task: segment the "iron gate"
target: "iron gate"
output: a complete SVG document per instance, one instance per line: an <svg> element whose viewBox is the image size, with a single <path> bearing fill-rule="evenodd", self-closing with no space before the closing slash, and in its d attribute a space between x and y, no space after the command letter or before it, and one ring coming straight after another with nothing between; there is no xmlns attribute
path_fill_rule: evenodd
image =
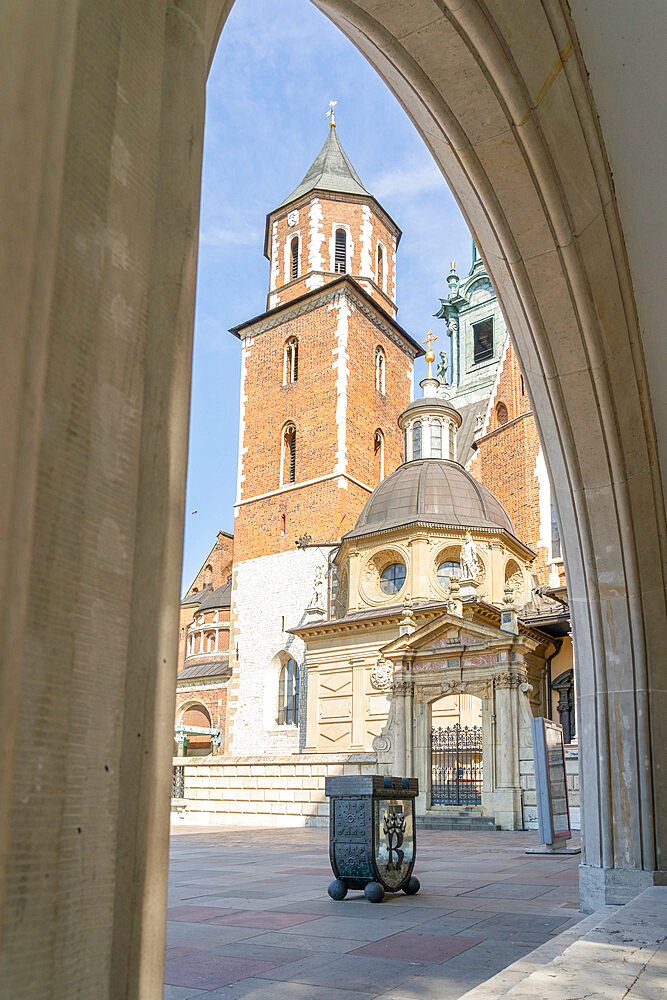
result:
<svg viewBox="0 0 667 1000"><path fill-rule="evenodd" d="M473 805L481 804L482 778L482 727L461 727L458 723L451 727L431 729L431 804Z"/></svg>

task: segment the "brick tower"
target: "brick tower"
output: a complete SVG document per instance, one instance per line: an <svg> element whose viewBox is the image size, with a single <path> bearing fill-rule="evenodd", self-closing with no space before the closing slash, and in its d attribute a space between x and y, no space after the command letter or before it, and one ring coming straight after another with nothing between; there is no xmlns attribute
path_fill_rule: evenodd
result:
<svg viewBox="0 0 667 1000"><path fill-rule="evenodd" d="M266 219L265 254L271 263L267 311L230 331L242 340L238 488L235 509L235 549L232 615L232 677L229 690L230 752L238 755L296 750L302 744L298 704L306 704L302 641L285 631L301 622L309 605L325 611L329 553L352 526L375 485L402 462L402 441L396 418L411 399L414 359L423 350L396 322L396 251L401 231L359 180L332 125L321 151L296 189Z"/></svg>

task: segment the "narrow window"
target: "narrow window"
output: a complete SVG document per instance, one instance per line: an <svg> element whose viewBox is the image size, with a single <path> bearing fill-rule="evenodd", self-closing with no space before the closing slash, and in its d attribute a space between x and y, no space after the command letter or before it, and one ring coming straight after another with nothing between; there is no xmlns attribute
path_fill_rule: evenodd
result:
<svg viewBox="0 0 667 1000"><path fill-rule="evenodd" d="M346 233L343 228L338 228L335 234L335 265L334 269L336 273L346 273L347 269Z"/></svg>
<svg viewBox="0 0 667 1000"><path fill-rule="evenodd" d="M375 386L377 391L384 395L385 393L385 376L386 358L383 348L378 346L376 349L375 362Z"/></svg>
<svg viewBox="0 0 667 1000"><path fill-rule="evenodd" d="M422 424L420 420L416 420L413 426L412 435L412 459L415 460L421 459L422 455Z"/></svg>
<svg viewBox="0 0 667 1000"><path fill-rule="evenodd" d="M299 273L299 240L298 236L293 236L291 243L291 279L293 280L297 278Z"/></svg>
<svg viewBox="0 0 667 1000"><path fill-rule="evenodd" d="M278 724L283 725L298 725L298 699L299 667L291 657L281 669L279 679L279 701Z"/></svg>
<svg viewBox="0 0 667 1000"><path fill-rule="evenodd" d="M520 378L521 382L521 396L525 396L525 389L523 376L521 374Z"/></svg>
<svg viewBox="0 0 667 1000"><path fill-rule="evenodd" d="M508 413L506 405L502 402L499 402L496 407L496 415L498 424L501 425L507 423L508 417Z"/></svg>
<svg viewBox="0 0 667 1000"><path fill-rule="evenodd" d="M298 342L297 338L293 337L286 342L284 349L283 384L285 385L296 381L298 377Z"/></svg>
<svg viewBox="0 0 667 1000"><path fill-rule="evenodd" d="M382 481L384 477L384 436L381 430L377 429L375 433L374 440L375 479L378 483Z"/></svg>
<svg viewBox="0 0 667 1000"><path fill-rule="evenodd" d="M493 337L493 318L489 318L473 325L473 349L474 363L479 363L489 360L493 357L494 350Z"/></svg>
<svg viewBox="0 0 667 1000"><path fill-rule="evenodd" d="M380 288L384 290L384 255L382 246L378 243L377 252L377 283Z"/></svg>
<svg viewBox="0 0 667 1000"><path fill-rule="evenodd" d="M440 420L436 419L431 422L431 457L440 459L442 456L442 424Z"/></svg>
<svg viewBox="0 0 667 1000"><path fill-rule="evenodd" d="M281 454L281 485L289 483L295 482L296 456L296 430L294 425L290 423L286 425L283 431Z"/></svg>
<svg viewBox="0 0 667 1000"><path fill-rule="evenodd" d="M455 462L456 458L455 449L456 433L455 429L454 424L450 423L449 428L449 459Z"/></svg>

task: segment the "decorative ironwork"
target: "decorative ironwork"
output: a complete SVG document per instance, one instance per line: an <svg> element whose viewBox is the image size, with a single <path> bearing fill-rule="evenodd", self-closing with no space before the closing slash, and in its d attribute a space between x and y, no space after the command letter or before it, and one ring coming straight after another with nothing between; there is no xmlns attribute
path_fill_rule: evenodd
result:
<svg viewBox="0 0 667 1000"><path fill-rule="evenodd" d="M481 803L483 763L482 758L482 727L462 727L458 723L451 727L432 729L431 734L431 804L462 805L475 805Z"/></svg>
<svg viewBox="0 0 667 1000"><path fill-rule="evenodd" d="M179 799L185 799L185 781L184 766L176 765L173 767L172 780L172 798Z"/></svg>

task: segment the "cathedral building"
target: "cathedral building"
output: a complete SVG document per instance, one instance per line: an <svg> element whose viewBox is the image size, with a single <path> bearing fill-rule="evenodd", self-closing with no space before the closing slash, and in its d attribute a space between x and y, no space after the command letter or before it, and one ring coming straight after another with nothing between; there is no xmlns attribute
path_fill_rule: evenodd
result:
<svg viewBox="0 0 667 1000"><path fill-rule="evenodd" d="M190 821L282 823L324 822L323 779L329 773L415 774L421 783L417 811L423 821L443 820L452 808L485 827L515 829L535 821L530 719L555 712L553 680L573 665L566 604L543 594L548 559L536 551L542 535L540 480L516 472L518 460L535 477L539 448L528 400L516 390L518 368L488 275L476 251L469 277L460 283L453 267L440 312L452 337L452 383L446 380L446 355L441 353L440 378L432 376L434 334L426 337L428 370L420 398L413 398L414 360L425 351L396 321L396 254L401 230L359 180L332 125L317 157L296 189L267 217L265 247L271 274L265 311L230 331L241 340L240 431L232 564L210 557L183 600L182 669L179 673L176 738L181 755L215 754L216 770ZM217 548L232 542L220 535Z"/></svg>

